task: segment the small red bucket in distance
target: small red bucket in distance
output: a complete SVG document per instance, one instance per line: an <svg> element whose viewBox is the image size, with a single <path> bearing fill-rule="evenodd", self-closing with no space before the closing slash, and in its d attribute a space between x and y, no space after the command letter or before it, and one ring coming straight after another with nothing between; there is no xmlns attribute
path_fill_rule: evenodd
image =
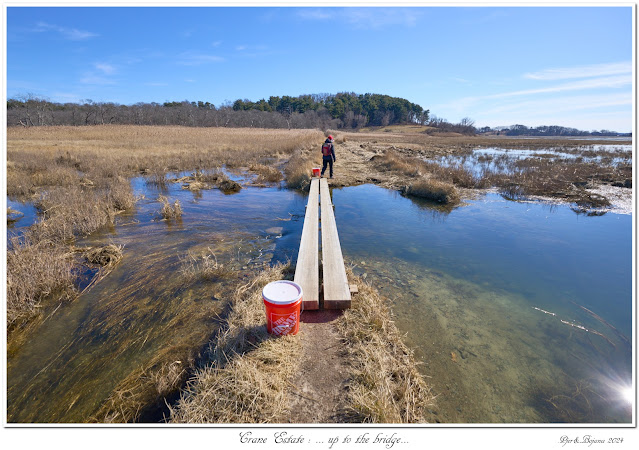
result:
<svg viewBox="0 0 639 450"><path fill-rule="evenodd" d="M283 280L268 283L263 289L262 294L266 310L267 324L267 330L270 334L283 336L289 334L296 335L299 329L300 312L302 300L302 290L301 286L291 281Z"/></svg>
<svg viewBox="0 0 639 450"><path fill-rule="evenodd" d="M318 167L316 168L312 168L312 171L313 177L319 177L320 175L320 168Z"/></svg>

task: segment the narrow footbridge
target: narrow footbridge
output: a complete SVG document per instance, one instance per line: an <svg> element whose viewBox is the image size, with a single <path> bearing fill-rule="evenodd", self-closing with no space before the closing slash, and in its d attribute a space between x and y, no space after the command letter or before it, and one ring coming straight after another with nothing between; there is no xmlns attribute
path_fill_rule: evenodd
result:
<svg viewBox="0 0 639 450"><path fill-rule="evenodd" d="M312 178L299 250L294 280L297 284L301 285L303 292L303 310L318 310L321 306L325 309L346 309L351 307L351 289L348 283L330 194L326 178ZM321 234L322 285L320 286L319 240L320 230Z"/></svg>

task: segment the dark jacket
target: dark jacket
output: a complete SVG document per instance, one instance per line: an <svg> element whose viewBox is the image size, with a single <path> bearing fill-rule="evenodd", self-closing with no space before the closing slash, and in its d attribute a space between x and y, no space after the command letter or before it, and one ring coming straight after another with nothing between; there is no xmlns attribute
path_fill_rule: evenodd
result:
<svg viewBox="0 0 639 450"><path fill-rule="evenodd" d="M325 142L326 143L330 143L331 153L331 155L325 156L323 154L323 159L331 159L334 161L336 160L335 155L335 151L333 141L327 138Z"/></svg>

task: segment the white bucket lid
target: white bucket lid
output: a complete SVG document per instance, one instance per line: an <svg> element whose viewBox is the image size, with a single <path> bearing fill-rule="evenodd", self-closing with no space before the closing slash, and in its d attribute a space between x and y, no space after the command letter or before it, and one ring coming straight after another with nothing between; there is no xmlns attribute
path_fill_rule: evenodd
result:
<svg viewBox="0 0 639 450"><path fill-rule="evenodd" d="M301 286L291 281L285 280L278 280L268 284L263 288L262 295L265 300L274 304L289 304L297 302L302 296L302 290Z"/></svg>

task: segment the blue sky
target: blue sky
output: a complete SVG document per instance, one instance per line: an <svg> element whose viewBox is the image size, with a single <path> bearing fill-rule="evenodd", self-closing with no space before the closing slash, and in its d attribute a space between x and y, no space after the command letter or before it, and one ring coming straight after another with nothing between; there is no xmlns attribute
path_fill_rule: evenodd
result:
<svg viewBox="0 0 639 450"><path fill-rule="evenodd" d="M385 94L405 98L430 110L433 115L455 122L469 116L479 126L505 126L517 123L532 126L557 124L587 130L604 128L625 132L632 131L632 7L620 7L360 7L338 8L322 7L7 7L6 97L10 98L30 93L60 102L87 100L122 103L203 100L218 105L241 98L255 101L272 96L346 92Z"/></svg>

